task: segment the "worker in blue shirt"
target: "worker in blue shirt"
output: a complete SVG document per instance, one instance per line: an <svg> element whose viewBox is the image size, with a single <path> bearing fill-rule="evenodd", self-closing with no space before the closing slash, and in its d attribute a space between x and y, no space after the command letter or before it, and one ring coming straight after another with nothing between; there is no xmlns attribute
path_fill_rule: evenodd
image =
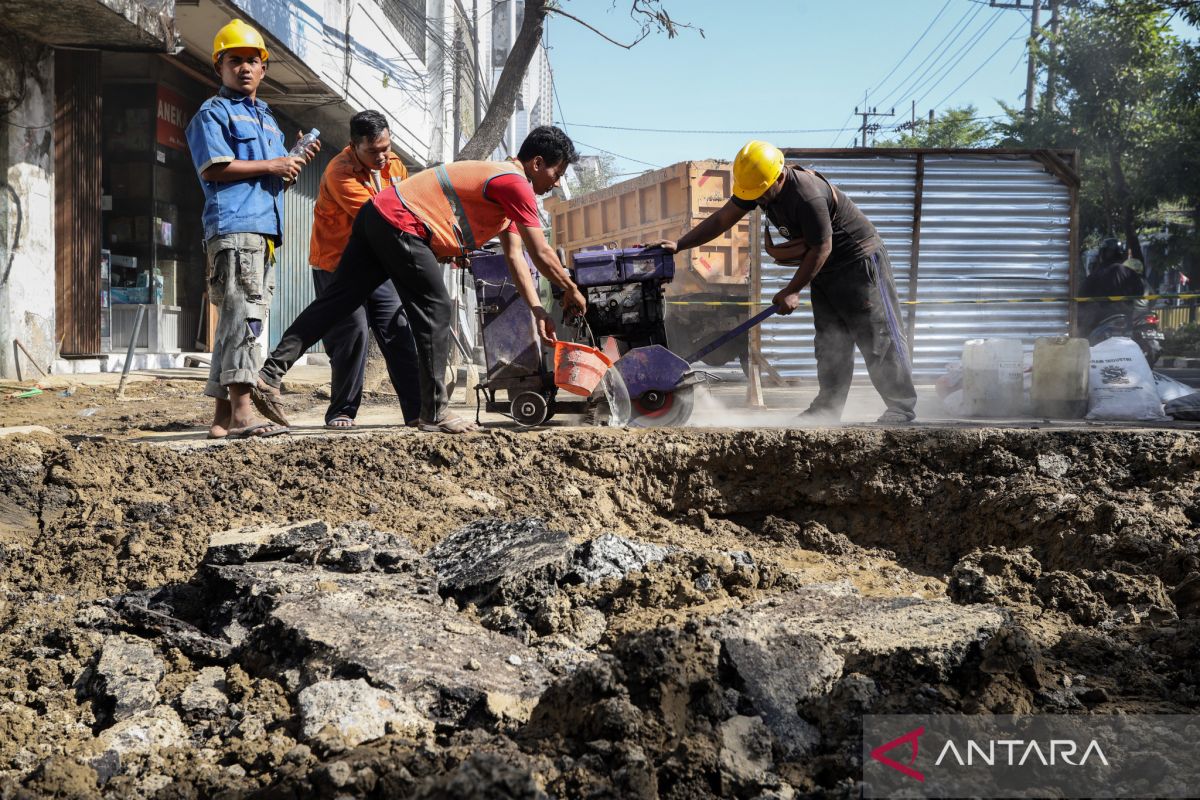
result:
<svg viewBox="0 0 1200 800"><path fill-rule="evenodd" d="M185 133L205 197L203 224L208 263L207 280L209 300L220 309L205 395L215 398L216 406L209 438L256 438L288 433L286 422L273 399L261 396L257 375L262 363L261 337L274 289L274 253L283 231L283 192L320 147L315 141L301 156L289 156L282 131L266 103L257 98L257 90L266 72L269 55L260 32L236 18L217 32L211 58L223 84L217 95L207 100L191 120ZM278 424L256 418L254 404Z"/></svg>

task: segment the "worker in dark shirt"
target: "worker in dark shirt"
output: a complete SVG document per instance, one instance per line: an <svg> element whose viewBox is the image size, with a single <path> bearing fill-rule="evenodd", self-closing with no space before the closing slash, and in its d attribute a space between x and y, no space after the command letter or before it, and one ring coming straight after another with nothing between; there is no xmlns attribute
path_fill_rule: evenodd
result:
<svg viewBox="0 0 1200 800"><path fill-rule="evenodd" d="M873 384L887 406L880 423L906 423L915 418L916 393L912 380L907 343L899 321L898 302L887 251L874 226L853 202L817 172L786 164L781 150L765 142L752 141L740 150L733 163L734 195L723 207L675 241L659 243L670 252L699 246L729 230L757 205L786 240L777 246L766 231L766 251L778 264L797 267L794 277L772 300L781 315L791 314L800 304L800 291L809 284L816 332L814 341L819 393L802 416L814 420L840 420L853 376L854 346L858 345Z"/></svg>
<svg viewBox="0 0 1200 800"><path fill-rule="evenodd" d="M1119 239L1111 238L1102 241L1097 258L1098 267L1094 268L1085 280L1079 292L1081 298L1111 297L1115 296L1141 298L1146 292L1146 285L1142 275L1125 265L1129 250ZM1083 335L1087 336L1106 319L1115 315L1130 315L1138 308L1145 306L1145 300L1132 300L1087 302L1080 304L1079 319Z"/></svg>

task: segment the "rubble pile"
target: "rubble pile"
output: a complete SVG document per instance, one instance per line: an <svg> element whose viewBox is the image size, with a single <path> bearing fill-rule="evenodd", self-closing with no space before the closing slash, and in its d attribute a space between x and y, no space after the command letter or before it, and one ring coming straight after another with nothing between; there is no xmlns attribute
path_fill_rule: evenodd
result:
<svg viewBox="0 0 1200 800"><path fill-rule="evenodd" d="M109 445L127 485L116 491L97 450L38 437L0 442L6 492L0 514L4 588L0 649L0 792L16 797L229 797L596 798L858 796L863 713L1068 713L1183 710L1200 699L1195 663L1200 576L1192 533L1195 444L1179 435L1134 435L1119 452L1093 437L1059 441L1053 464L1020 436L971 433L971 440L928 432L899 449L894 432L856 438L865 453L831 449L817 434L653 432L636 452L623 437L600 434L455 441L397 455L369 450L354 456L340 440L311 445L260 443L249 470L214 472L208 454ZM311 477L357 469L357 494L293 507L328 515L256 522L292 491L326 492ZM179 499L186 494L207 510L207 525ZM898 453L893 462L870 461L871 449Z"/></svg>

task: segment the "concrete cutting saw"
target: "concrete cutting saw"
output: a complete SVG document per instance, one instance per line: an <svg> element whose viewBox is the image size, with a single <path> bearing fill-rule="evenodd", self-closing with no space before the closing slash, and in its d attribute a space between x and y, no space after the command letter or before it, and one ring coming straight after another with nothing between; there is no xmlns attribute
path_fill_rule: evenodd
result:
<svg viewBox="0 0 1200 800"><path fill-rule="evenodd" d="M692 370L690 365L774 314L774 307L762 312L684 358L671 351L666 340L664 286L675 277L673 254L657 247L581 251L575 255L569 272L587 301L587 313L579 326L586 343L603 347L616 360L612 368L618 372L630 397L630 425L641 427L678 426L686 424L693 411L695 386L707 379L705 373ZM480 253L469 259L474 280L486 365L486 376L476 388L480 408L509 415L523 426L540 425L558 413L589 413L603 398L569 398L560 393L535 330L532 316L519 297L502 254ZM507 393L507 401L499 400L499 392Z"/></svg>

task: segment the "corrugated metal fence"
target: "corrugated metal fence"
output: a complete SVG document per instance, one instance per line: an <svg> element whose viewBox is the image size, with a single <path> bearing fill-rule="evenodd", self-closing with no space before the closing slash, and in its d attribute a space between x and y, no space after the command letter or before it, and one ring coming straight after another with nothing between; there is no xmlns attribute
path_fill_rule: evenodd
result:
<svg viewBox="0 0 1200 800"><path fill-rule="evenodd" d="M907 323L915 375L926 379L942 373L947 362L960 357L964 340L982 337L1019 338L1030 352L1036 337L1065 334L1069 330L1073 209L1073 190L1031 153L898 152L861 154L788 151L789 162L818 170L857 204L876 226L889 251L900 301L917 301L916 305L902 305L901 321ZM811 310L804 306L789 317L773 317L762 325L761 352L784 378L810 378L816 375ZM794 267L780 267L762 252L760 301L767 304L794 274ZM865 376L860 356L856 356L856 371Z"/></svg>
<svg viewBox="0 0 1200 800"><path fill-rule="evenodd" d="M270 350L278 344L284 331L299 314L315 297L309 260L309 247L315 205L321 178L327 165L341 151L335 148L325 148L301 172L295 185L285 193L283 243L277 254L276 289L272 303L269 331ZM311 351L322 350L319 342ZM285 125L285 130L296 128Z"/></svg>

